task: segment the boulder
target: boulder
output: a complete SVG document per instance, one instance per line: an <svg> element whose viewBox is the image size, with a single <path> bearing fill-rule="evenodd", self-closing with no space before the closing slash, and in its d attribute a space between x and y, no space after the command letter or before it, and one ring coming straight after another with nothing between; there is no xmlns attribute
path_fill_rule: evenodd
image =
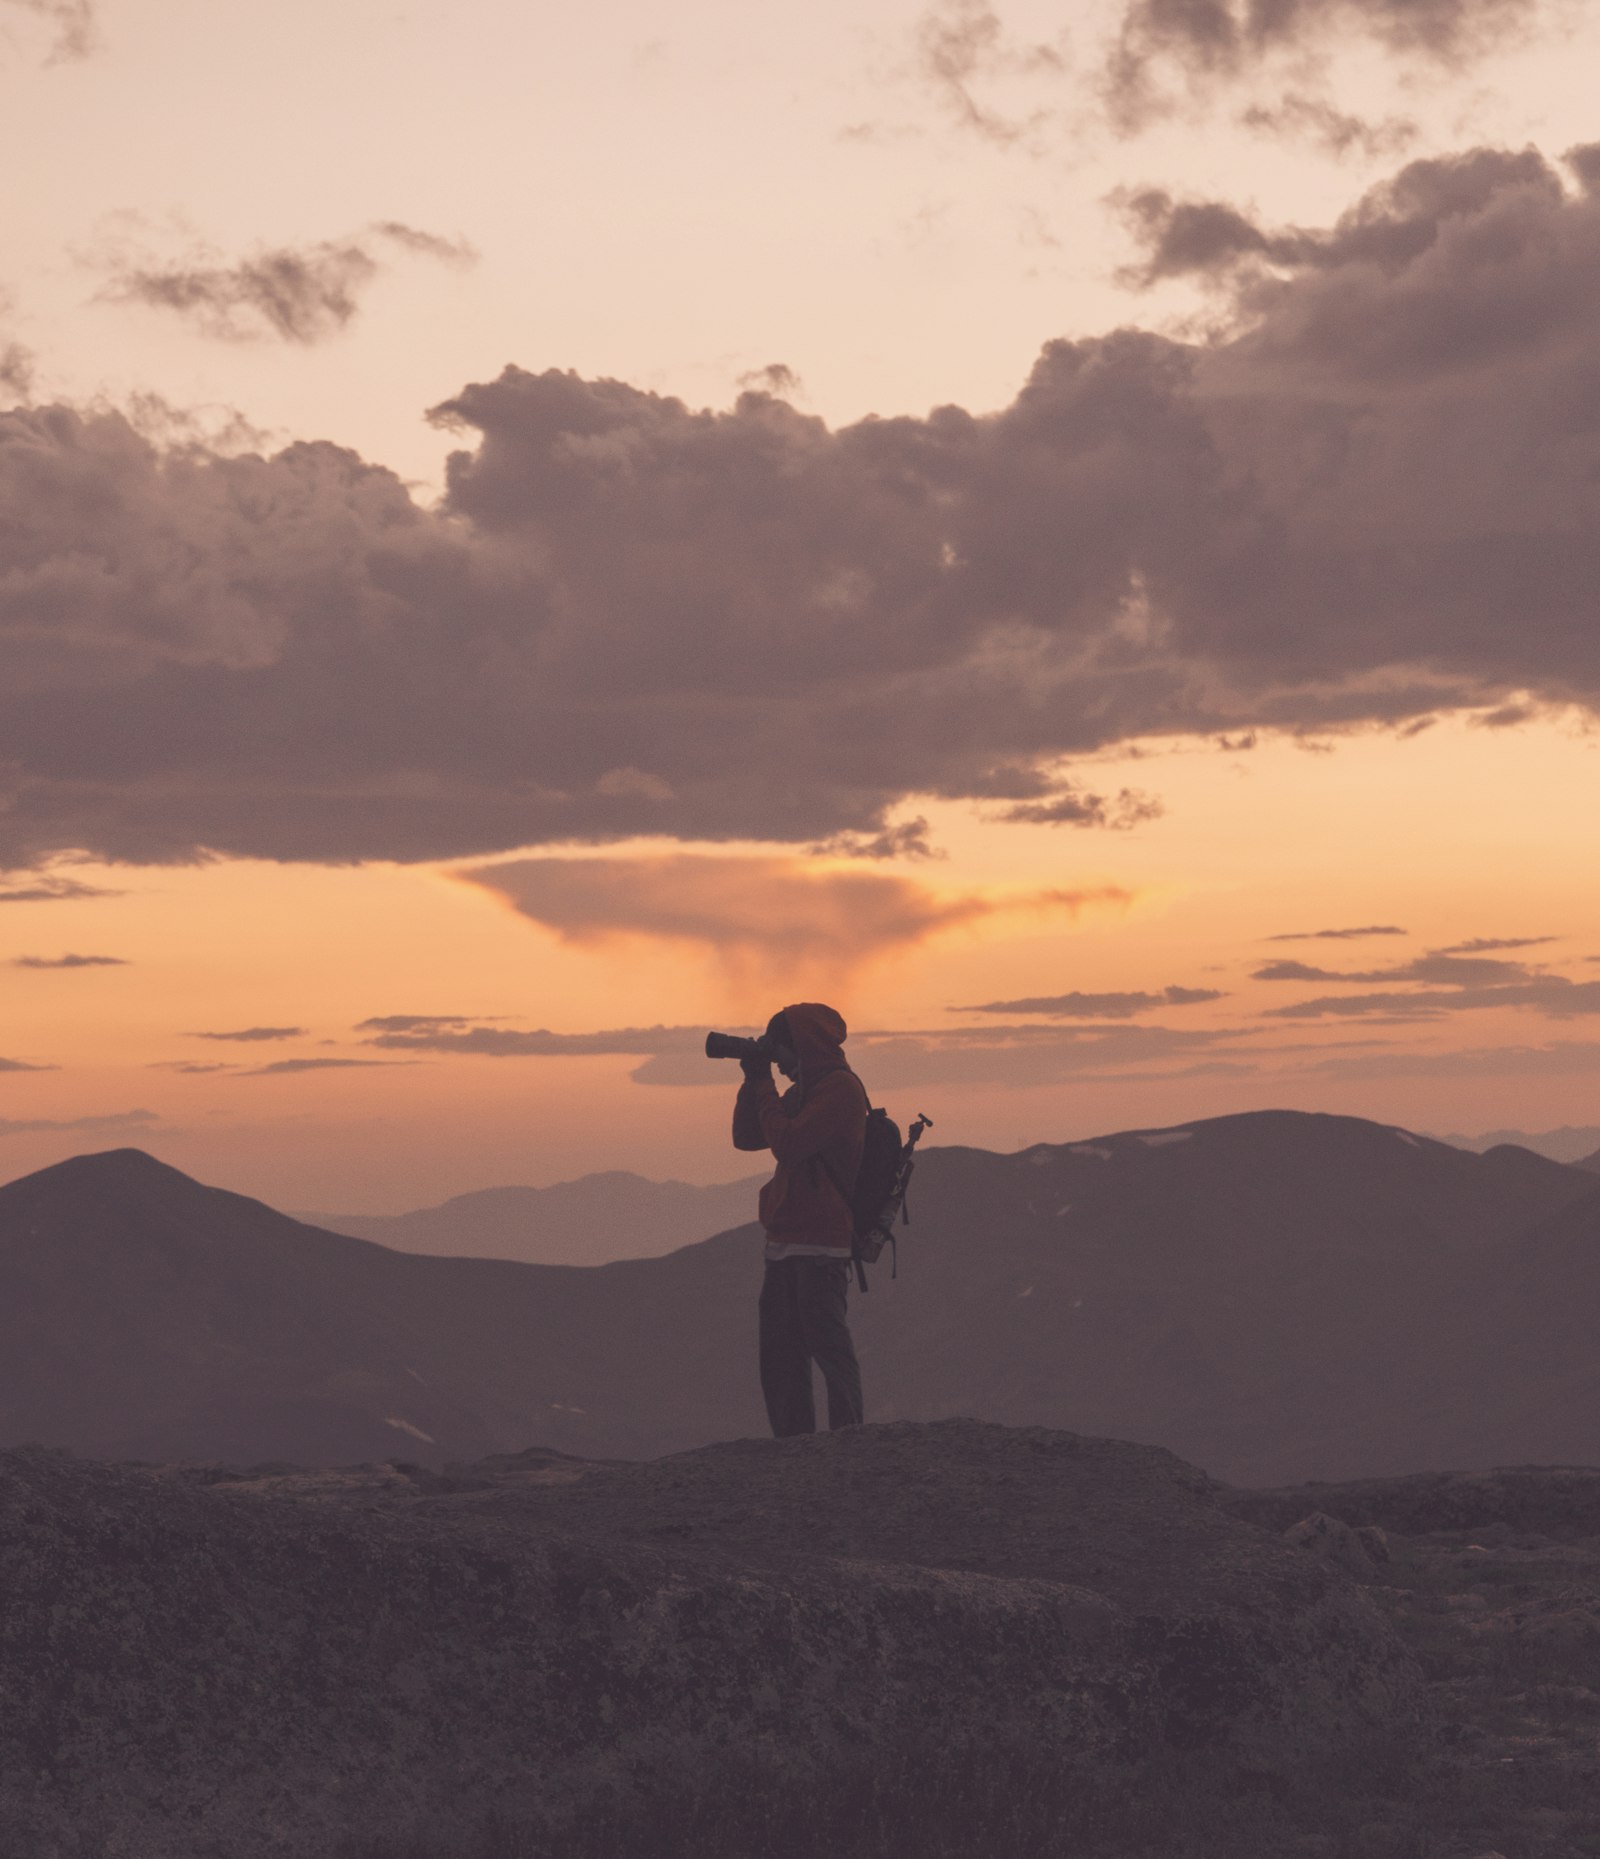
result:
<svg viewBox="0 0 1600 1859"><path fill-rule="evenodd" d="M1377 1560L1364 1534L1325 1512L1317 1511L1301 1519L1283 1533L1283 1541L1309 1552L1359 1581L1371 1579ZM1387 1540L1378 1532L1384 1560L1388 1555Z"/></svg>

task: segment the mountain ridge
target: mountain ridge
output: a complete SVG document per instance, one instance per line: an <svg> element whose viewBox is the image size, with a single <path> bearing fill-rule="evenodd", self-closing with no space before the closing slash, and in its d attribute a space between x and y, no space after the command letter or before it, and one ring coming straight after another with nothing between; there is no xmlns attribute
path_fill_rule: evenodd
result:
<svg viewBox="0 0 1600 1859"><path fill-rule="evenodd" d="M1008 1424L1045 1424L1161 1444L1241 1485L1462 1467L1461 1412L1485 1415L1501 1458L1600 1457L1600 1422L1569 1422L1588 1370L1574 1346L1555 1357L1536 1348L1543 1300L1565 1302L1560 1333L1579 1338L1600 1280L1568 1299L1547 1272L1517 1290L1521 1237L1586 1199L1600 1200L1593 1176L1510 1146L1478 1156L1387 1125L1302 1112L1260 1112L1002 1154L947 1144L923 1155L898 1281L880 1269L852 1312L873 1419L976 1417ZM580 1267L408 1253L308 1226L251 1199L207 1187L135 1150L75 1158L0 1188L0 1403L10 1443L34 1439L114 1458L333 1463L401 1456L434 1465L539 1445L589 1458L643 1458L765 1429L756 1381L753 1306L762 1270L758 1228L745 1224L663 1255ZM1521 1338L1501 1374L1491 1332L1502 1300Z"/></svg>

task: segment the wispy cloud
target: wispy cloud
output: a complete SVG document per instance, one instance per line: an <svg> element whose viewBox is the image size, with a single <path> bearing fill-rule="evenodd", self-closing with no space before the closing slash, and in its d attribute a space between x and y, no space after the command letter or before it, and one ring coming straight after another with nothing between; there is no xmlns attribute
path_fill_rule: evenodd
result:
<svg viewBox="0 0 1600 1859"><path fill-rule="evenodd" d="M953 1008L953 1012L984 1014L1029 1014L1081 1019L1125 1019L1163 1007L1203 1004L1226 997L1218 990L1170 985L1159 993L1140 991L1095 993L1074 991L1054 997L1033 997Z"/></svg>
<svg viewBox="0 0 1600 1859"><path fill-rule="evenodd" d="M1441 956L1472 955L1542 946L1561 939L1548 935L1528 937L1475 937L1441 948L1433 953Z"/></svg>
<svg viewBox="0 0 1600 1859"><path fill-rule="evenodd" d="M0 1119L0 1137L49 1132L90 1133L111 1133L142 1128L162 1121L158 1113L143 1109L134 1109L124 1112L62 1120L48 1119Z"/></svg>
<svg viewBox="0 0 1600 1859"><path fill-rule="evenodd" d="M16 6L45 18L54 26L56 35L49 62L65 62L86 58L95 50L98 42L98 22L96 0L4 0L5 4Z"/></svg>
<svg viewBox="0 0 1600 1859"><path fill-rule="evenodd" d="M222 1042L255 1043L278 1041L305 1036L305 1029L297 1026L257 1026L229 1031L197 1031L189 1033L188 1037Z"/></svg>
<svg viewBox="0 0 1600 1859"><path fill-rule="evenodd" d="M24 956L13 958L12 965L19 968L38 970L67 970L121 966L129 965L125 959L100 955L86 955L70 953L57 957Z"/></svg>
<svg viewBox="0 0 1600 1859"><path fill-rule="evenodd" d="M393 221L384 221L343 239L263 249L230 263L206 247L175 263L111 248L91 261L111 274L102 300L142 305L182 315L207 335L236 342L272 336L293 344L312 345L340 332L356 315L362 296L398 252L462 266L475 261L476 253L463 241L451 240Z"/></svg>
<svg viewBox="0 0 1600 1859"><path fill-rule="evenodd" d="M990 0L940 0L916 23L915 36L918 73L948 117L959 127L989 142L1009 146L1021 144L1050 116L1050 104L1034 102L1018 109L995 100L994 90L1012 79L1061 75L1067 66L1061 43L1014 41Z"/></svg>
<svg viewBox="0 0 1600 1859"><path fill-rule="evenodd" d="M1293 960L1276 960L1253 971L1251 979L1274 982L1409 983L1480 986L1532 979L1535 973L1522 963L1481 956L1465 956L1434 950L1407 962L1357 971L1331 970Z"/></svg>
<svg viewBox="0 0 1600 1859"><path fill-rule="evenodd" d="M1431 1018L1463 1012L1497 1008L1523 1009L1559 1019L1600 1013L1600 982L1574 982L1559 976L1549 975L1522 982L1349 995L1321 996L1266 1010L1265 1018L1300 1020L1401 1015L1418 1018Z"/></svg>
<svg viewBox="0 0 1600 1859"><path fill-rule="evenodd" d="M69 878L45 876L23 883L0 883L0 904L71 901L122 896L123 892Z"/></svg>
<svg viewBox="0 0 1600 1859"><path fill-rule="evenodd" d="M9 1058L0 1057L0 1073L22 1073L59 1070L57 1066L30 1062Z"/></svg>
<svg viewBox="0 0 1600 1859"><path fill-rule="evenodd" d="M1321 940L1340 941L1374 937L1404 936L1410 932L1392 924L1348 928L1328 928L1307 932L1280 933L1265 939L1270 942Z"/></svg>
<svg viewBox="0 0 1600 1859"><path fill-rule="evenodd" d="M276 1061L264 1065L236 1071L233 1075L239 1078L295 1075L337 1069L377 1067L381 1068L402 1062L363 1059L351 1057L307 1057Z"/></svg>
<svg viewBox="0 0 1600 1859"><path fill-rule="evenodd" d="M561 1034L543 1029L522 1030L421 1016L396 1016L363 1024L379 1028L365 1043L388 1050L416 1051L501 1058L614 1056L646 1057L675 1053L692 1053L703 1057L705 1026L662 1026ZM761 1029L750 1026L741 1030L753 1034Z"/></svg>

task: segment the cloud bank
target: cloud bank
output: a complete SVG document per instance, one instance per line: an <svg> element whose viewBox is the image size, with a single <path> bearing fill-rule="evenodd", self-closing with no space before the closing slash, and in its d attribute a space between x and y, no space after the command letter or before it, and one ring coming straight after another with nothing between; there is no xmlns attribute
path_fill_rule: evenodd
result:
<svg viewBox="0 0 1600 1859"><path fill-rule="evenodd" d="M423 508L395 476L332 444L296 444L269 458L160 447L114 415L46 405L0 413L0 741L0 869L71 852L150 863L225 854L308 860L445 859L635 836L819 844L845 833L869 848L918 795L1073 818L1073 760L1148 737L1256 729L1328 734L1519 702L1600 706L1592 591L1600 582L1600 199L1532 154L1483 150L1407 168L1329 230L1299 234L1230 285L1231 334L1201 344L1134 330L1048 344L1013 403L992 415L941 406L925 418L870 418L837 430L762 392L713 413L615 381L514 370L458 393L436 416L462 434L441 509ZM547 874L541 905L581 934L577 877Z"/></svg>

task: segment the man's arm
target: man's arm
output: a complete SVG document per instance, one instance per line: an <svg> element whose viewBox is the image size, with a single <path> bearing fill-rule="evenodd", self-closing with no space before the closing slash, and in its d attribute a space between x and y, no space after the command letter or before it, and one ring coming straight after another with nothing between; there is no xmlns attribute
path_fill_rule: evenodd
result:
<svg viewBox="0 0 1600 1859"><path fill-rule="evenodd" d="M798 1112L792 1115L785 1111L770 1077L755 1080L750 1088L751 1101L761 1134L761 1146L769 1147L779 1162L792 1165L818 1153L830 1141L847 1133L860 1110L860 1086L849 1072L839 1071L823 1079ZM740 1090L741 1103L746 1091Z"/></svg>
<svg viewBox="0 0 1600 1859"><path fill-rule="evenodd" d="M740 1088L740 1095L734 1099L734 1149L766 1149L767 1141L762 1131L762 1120L756 1112L756 1096L753 1078L746 1078ZM767 1078L767 1089L773 1089L771 1078Z"/></svg>
<svg viewBox="0 0 1600 1859"><path fill-rule="evenodd" d="M759 1084L764 1083L767 1091L776 1096L769 1068L765 1073L746 1072L734 1104L732 1132L733 1147L742 1151L758 1151L766 1149L768 1144L757 1109L756 1092Z"/></svg>

